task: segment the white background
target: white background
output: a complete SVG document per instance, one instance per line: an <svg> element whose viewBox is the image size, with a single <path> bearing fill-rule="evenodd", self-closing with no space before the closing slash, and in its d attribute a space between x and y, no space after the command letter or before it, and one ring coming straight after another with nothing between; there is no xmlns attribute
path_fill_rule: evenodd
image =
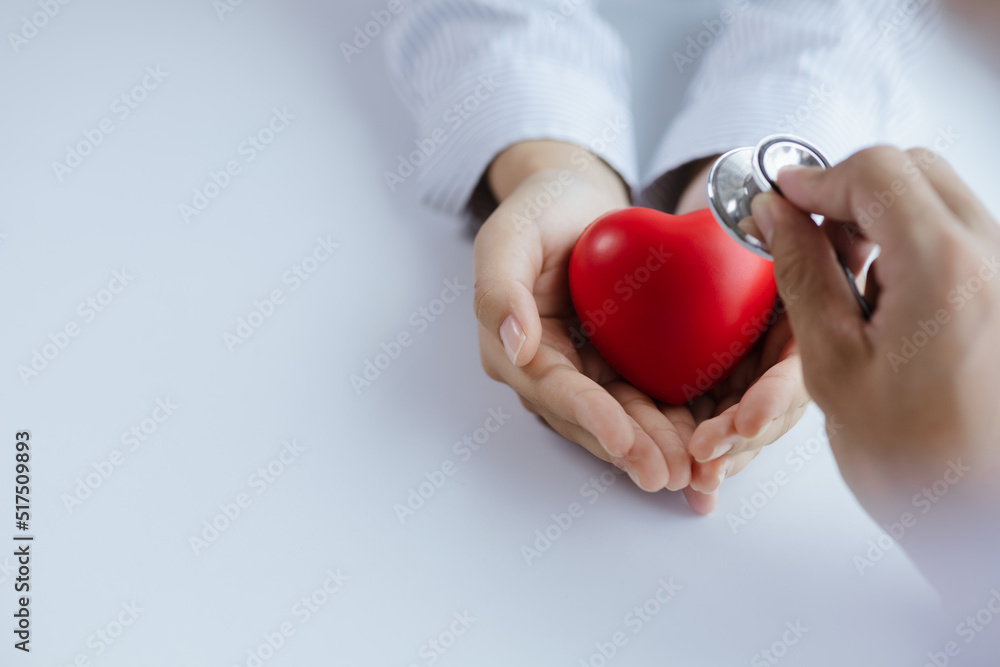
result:
<svg viewBox="0 0 1000 667"><path fill-rule="evenodd" d="M431 665L426 648L463 611L477 619L435 665L601 665L597 646L621 630L628 639L608 665L746 665L796 622L809 629L780 665L921 665L924 654L952 638L954 619L934 617L936 598L896 546L861 576L853 562L881 532L845 490L826 447L798 470L794 452L822 434L822 416L813 408L797 427L723 488L719 510L708 519L693 516L678 493L646 494L619 480L590 505L580 488L608 468L527 415L510 390L487 379L481 370L472 303L471 245L461 222L420 209L409 181L390 194L382 175L412 148L412 126L388 85L379 38L348 65L338 47L384 3L246 0L221 21L209 1L80 0L69 4L16 53L6 37L0 51L4 100L3 159L0 163L0 567L0 665L69 665L81 655L93 665L248 665L248 655L286 620L296 629L265 665ZM709 3L620 1L602 7L633 47L638 131L644 160L677 107L690 71L678 76L669 56L719 8ZM930 123L922 142L949 125L962 136L947 156L993 208L1000 211L995 179L997 91L987 76L940 38L925 58ZM13 472L14 433L28 429L33 442L32 654L13 650ZM65 498L121 445L120 437L168 397L180 407L83 502L67 509ZM185 223L177 208L234 158L243 170L202 214ZM246 342L230 352L222 337L277 287L287 299ZM51 166L106 117L116 129L60 183ZM358 396L349 380L403 331L414 341ZM26 384L16 370L72 320L82 331ZM574 501L584 513L530 566L521 551ZM450 458L458 470L404 523L394 508ZM275 107L295 114L290 126L250 163L237 146L267 124ZM281 277L327 236L341 248L294 292ZM189 540L244 491L253 503L196 555ZM726 519L781 469L790 480L737 532ZM293 438L305 450L258 496L247 480ZM124 267L135 279L89 324L76 309ZM119 120L110 105L141 82L148 65L170 74L126 119ZM483 425L491 408L512 415L472 458L462 462L452 445ZM350 578L305 624L292 606L322 585L330 568ZM410 316L439 296L447 279L467 287L456 302L420 332ZM682 587L636 634L625 615L655 595L662 579ZM144 611L109 647L95 638L133 600ZM39 8L27 0L7 0L0 21L5 36Z"/></svg>

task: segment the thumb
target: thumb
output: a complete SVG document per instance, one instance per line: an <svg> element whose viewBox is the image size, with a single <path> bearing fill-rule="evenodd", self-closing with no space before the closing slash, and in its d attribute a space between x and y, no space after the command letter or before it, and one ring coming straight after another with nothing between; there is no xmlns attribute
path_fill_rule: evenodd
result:
<svg viewBox="0 0 1000 667"><path fill-rule="evenodd" d="M476 237L474 245L475 294L474 307L477 319L484 328L495 336L512 364L521 368L533 359L541 341L541 323L533 292L543 264L543 249L539 231L536 225L522 225L501 206L483 225Z"/></svg>
<svg viewBox="0 0 1000 667"><path fill-rule="evenodd" d="M829 238L811 217L774 193L764 193L754 198L752 205L753 218L768 244L774 260L774 272L779 294L788 313L794 336L799 346L805 366L823 366L822 372L833 370L836 363L843 370L845 362L854 357L862 345L864 322Z"/></svg>

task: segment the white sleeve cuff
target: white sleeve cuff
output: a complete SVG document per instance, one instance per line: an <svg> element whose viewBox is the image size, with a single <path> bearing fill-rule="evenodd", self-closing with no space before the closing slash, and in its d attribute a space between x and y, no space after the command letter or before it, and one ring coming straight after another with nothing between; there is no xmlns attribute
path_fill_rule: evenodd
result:
<svg viewBox="0 0 1000 667"><path fill-rule="evenodd" d="M548 139L573 143L589 150L605 160L634 190L638 177L631 113L627 103L600 83L560 63L511 54L502 60L479 62L463 70L423 113L413 154L400 156L398 170L406 171L405 162L411 163L421 201L451 214L461 212L485 171L496 155L511 145L525 140Z"/></svg>
<svg viewBox="0 0 1000 667"><path fill-rule="evenodd" d="M910 143L925 122L917 96L907 77L907 65L935 18L932 12L922 12L898 35L886 35L877 20L889 3L874 0L867 4L853 0L830 3L797 3L795 19L778 11L779 1L751 6L708 52L690 88L685 105L670 127L655 156L649 174L656 180L646 193L664 202L676 201L681 183L670 176L680 167L695 160L754 145L769 134L795 134L813 143L835 164L862 148L879 143Z"/></svg>

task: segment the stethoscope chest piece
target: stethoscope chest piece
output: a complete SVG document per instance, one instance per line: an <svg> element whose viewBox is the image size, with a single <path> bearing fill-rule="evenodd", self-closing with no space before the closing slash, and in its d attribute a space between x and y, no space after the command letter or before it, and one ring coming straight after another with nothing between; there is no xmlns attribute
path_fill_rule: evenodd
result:
<svg viewBox="0 0 1000 667"><path fill-rule="evenodd" d="M781 194L776 182L778 174L783 167L793 166L830 168L830 162L815 146L800 138L789 135L774 135L765 138L754 147L735 149L723 155L715 162L708 177L707 194L710 209L724 230L743 247L768 260L774 259L765 243L744 230L739 224L751 216L751 201L759 194L770 191ZM871 314L870 308L858 289L853 274L841 259L840 263L853 293L866 320Z"/></svg>
<svg viewBox="0 0 1000 667"><path fill-rule="evenodd" d="M740 222L751 216L751 202L756 195L773 190L780 192L776 184L778 172L786 166L830 167L830 163L819 150L804 140L788 135L774 135L764 139L757 146L737 149L723 155L715 163L709 175L707 189L709 205L716 219L730 236L747 249L769 260L773 259L765 244L739 227Z"/></svg>

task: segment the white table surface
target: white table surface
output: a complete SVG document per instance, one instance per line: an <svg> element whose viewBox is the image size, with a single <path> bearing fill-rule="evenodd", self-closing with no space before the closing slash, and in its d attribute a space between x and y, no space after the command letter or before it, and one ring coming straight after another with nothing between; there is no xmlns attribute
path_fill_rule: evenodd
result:
<svg viewBox="0 0 1000 667"><path fill-rule="evenodd" d="M846 491L824 442L807 462L796 453L824 438L817 409L723 489L719 511L705 519L691 514L679 493L644 494L625 481L584 489L609 469L526 414L512 392L481 372L472 304L470 243L458 221L419 208L411 181L390 194L382 175L410 145L412 127L388 84L379 38L348 65L337 47L384 2L245 1L221 21L209 0L162 2L91 0L69 3L17 51L0 46L4 93L4 158L0 163L0 355L0 613L1 665L250 665L267 632L293 629L265 665L752 665L796 623L808 629L782 657L780 665L914 665L952 632L949 620L935 633L913 629L935 612L936 597L897 547L861 576L852 560L882 533ZM622 1L602 7L634 47L638 127L644 160L677 106L690 72L677 76L668 56L717 9L708 3ZM928 141L939 126L953 125L962 138L948 156L996 212L995 164L997 86L941 39L927 57ZM32 445L32 653L12 648L14 433L30 429ZM206 210L186 223L177 209L232 159L242 169ZM223 336L276 288L285 300L250 338L230 352ZM115 129L60 182L51 164L107 117ZM349 380L402 332L413 341L359 396ZM529 565L521 550L574 502L581 507L571 526ZM37 375L23 381L17 370L71 322L80 330ZM314 251L318 236L340 245L296 291L282 276ZM401 522L396 507L449 460L451 474L414 515ZM238 146L267 125L275 108L295 115L252 162ZM781 470L788 480L739 531L731 529L732 516ZM112 103L141 83L148 65L168 74L123 120ZM116 450L119 464L82 503L66 502ZM0 13L5 35L39 8L30 0L9 0ZM510 415L476 452L452 448L465 436L482 438L490 409ZM465 287L433 322L418 323L448 280ZM255 473L280 455L285 440L301 448L268 483ZM190 540L214 520L225 529L196 551ZM100 292L122 269L134 278L115 295ZM159 398L179 406L161 423L151 422ZM143 423L152 434L136 446L120 436ZM218 514L242 495L245 505L229 526ZM113 300L92 317L78 303L110 296ZM626 641L609 660L599 653L618 632ZM333 594L322 591L329 571L347 578ZM654 602L662 581L677 589L667 603ZM632 609L643 605L654 612L639 622ZM302 597L323 603L305 615Z"/></svg>

